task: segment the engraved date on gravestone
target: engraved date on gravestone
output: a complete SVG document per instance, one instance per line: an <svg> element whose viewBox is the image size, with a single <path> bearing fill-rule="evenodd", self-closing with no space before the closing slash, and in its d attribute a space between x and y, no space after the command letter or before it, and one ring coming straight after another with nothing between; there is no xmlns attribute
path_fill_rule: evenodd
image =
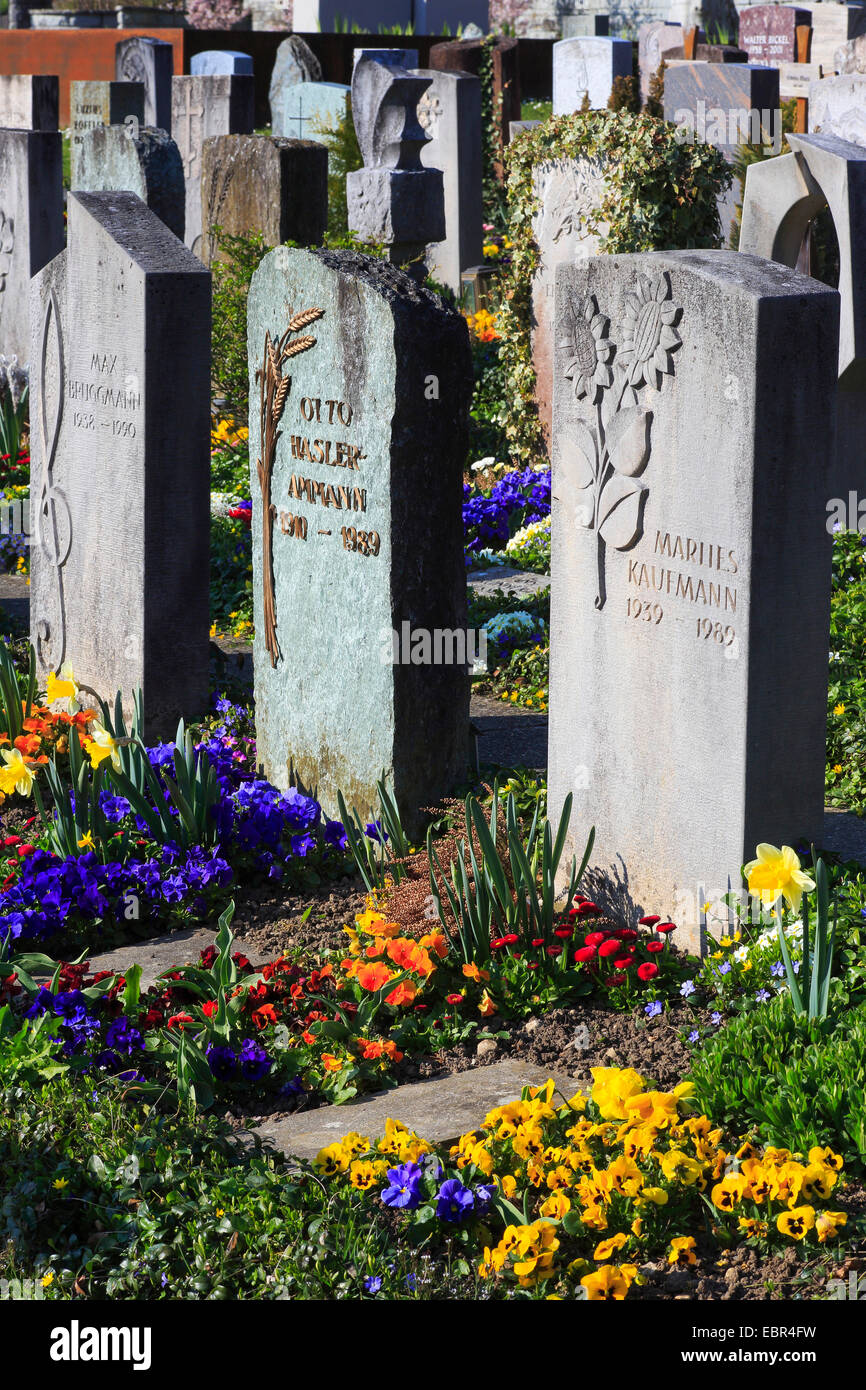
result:
<svg viewBox="0 0 866 1390"><path fill-rule="evenodd" d="M287 493L291 499L338 510L364 513L367 509L367 489L348 482L341 484L292 473ZM291 459L361 472L361 462L368 457L360 445L345 441L292 433L289 437ZM354 417L354 409L351 403L336 399L301 397L298 403L301 423L350 427ZM376 530L362 530L353 525L342 525L339 530L343 549L363 556L376 557L380 554L381 538ZM305 541L309 534L307 518L282 511L280 515L280 528L283 534ZM335 533L330 529L319 528L316 533L321 536L331 536Z"/></svg>
<svg viewBox="0 0 866 1390"><path fill-rule="evenodd" d="M92 351L88 373L78 376L71 376L67 384L67 398L72 405L71 418L73 427L79 430L109 434L115 439L135 439L137 430L136 417L141 409L141 394L136 375L124 373L117 354Z"/></svg>
<svg viewBox="0 0 866 1390"><path fill-rule="evenodd" d="M734 548L667 531L656 530L653 548L653 560L648 562L638 556L628 559L627 585L640 591L640 595L626 595L626 616L651 627L659 627L669 610L667 600L714 609L724 615L734 615L737 610L738 589L732 581L741 571ZM736 642L736 631L730 621L714 617L696 616L692 630L696 640L730 648ZM697 574L664 562L669 560L698 569ZM682 619L676 603L672 617ZM656 595L666 597L664 606Z"/></svg>

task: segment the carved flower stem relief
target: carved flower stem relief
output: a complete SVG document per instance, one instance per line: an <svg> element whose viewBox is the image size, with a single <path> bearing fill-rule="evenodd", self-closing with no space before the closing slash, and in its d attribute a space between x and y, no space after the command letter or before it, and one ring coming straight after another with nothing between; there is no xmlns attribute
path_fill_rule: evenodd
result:
<svg viewBox="0 0 866 1390"><path fill-rule="evenodd" d="M620 349L608 336L610 321L599 312L595 296L571 297L567 304L565 337L558 345L567 355L563 376L572 382L575 399L585 399L595 410L595 426L578 419L560 443L560 459L569 492L578 495L574 524L596 532L597 551L596 609L601 609L605 601L605 559L607 546L628 551L643 535L643 514L650 487L642 478L650 459L653 412L640 403L638 393L643 386L660 391L665 375L674 376L673 352L682 344L675 327L682 310L670 301L670 281L665 271L654 280L639 274L635 290L627 295Z"/></svg>

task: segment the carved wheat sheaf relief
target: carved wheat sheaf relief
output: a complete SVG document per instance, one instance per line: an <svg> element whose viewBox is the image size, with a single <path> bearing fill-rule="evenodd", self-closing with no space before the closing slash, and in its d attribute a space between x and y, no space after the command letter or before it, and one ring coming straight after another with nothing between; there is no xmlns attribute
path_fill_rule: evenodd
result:
<svg viewBox="0 0 866 1390"><path fill-rule="evenodd" d="M318 342L315 337L301 332L324 315L325 309L311 308L293 315L283 336L274 340L266 330L262 366L256 373L256 379L260 387L260 455L257 466L262 503L263 605L265 643L273 669L279 657L273 564L273 523L277 512L271 497L271 485L277 445L281 433L279 426L291 385L291 376L283 373L283 365L293 357L312 348ZM291 340L296 332L302 335Z"/></svg>

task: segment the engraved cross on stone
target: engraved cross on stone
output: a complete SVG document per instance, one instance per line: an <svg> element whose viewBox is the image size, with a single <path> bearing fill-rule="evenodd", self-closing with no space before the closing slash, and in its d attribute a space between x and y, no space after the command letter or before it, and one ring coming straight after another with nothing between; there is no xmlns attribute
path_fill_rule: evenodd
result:
<svg viewBox="0 0 866 1390"><path fill-rule="evenodd" d="M299 102L297 112L290 118L296 123L297 127L296 138L300 139L304 138L303 126L311 122L312 118L303 116L303 90L298 95ZM302 88L304 83L298 84Z"/></svg>
<svg viewBox="0 0 866 1390"><path fill-rule="evenodd" d="M192 123L194 118L200 120L205 112L203 106L193 107L192 102L191 87L187 83L185 92L186 100L186 109L180 113L180 120L186 122L185 138L181 138L179 142L183 158L185 177L190 180L194 164L200 160L201 150L201 140L194 146L192 136Z"/></svg>

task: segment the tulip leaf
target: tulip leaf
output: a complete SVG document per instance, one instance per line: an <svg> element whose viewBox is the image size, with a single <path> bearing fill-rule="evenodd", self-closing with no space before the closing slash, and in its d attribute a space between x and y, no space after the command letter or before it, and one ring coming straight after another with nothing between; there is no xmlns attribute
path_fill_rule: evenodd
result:
<svg viewBox="0 0 866 1390"><path fill-rule="evenodd" d="M649 460L651 447L650 436L652 412L639 407L621 408L612 418L607 429L606 443L610 459L618 474L635 478L644 471Z"/></svg>
<svg viewBox="0 0 866 1390"><path fill-rule="evenodd" d="M594 432L582 421L578 420L572 423L569 432L561 437L559 447L559 460L567 484L570 489L581 491L593 485L598 474L598 447Z"/></svg>
<svg viewBox="0 0 866 1390"><path fill-rule="evenodd" d="M642 533L642 516L648 493L648 486L639 480L614 472L603 487L599 501L599 514L598 531L605 542L617 549L626 550L637 541Z"/></svg>

